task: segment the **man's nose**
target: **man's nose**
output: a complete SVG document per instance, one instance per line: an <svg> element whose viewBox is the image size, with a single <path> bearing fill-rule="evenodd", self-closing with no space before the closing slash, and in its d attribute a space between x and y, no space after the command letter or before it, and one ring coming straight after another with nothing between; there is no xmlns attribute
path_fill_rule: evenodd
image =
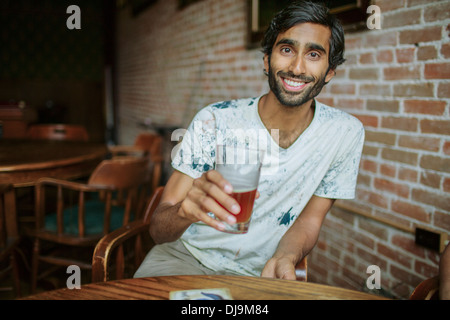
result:
<svg viewBox="0 0 450 320"><path fill-rule="evenodd" d="M306 72L306 67L305 62L302 56L298 55L293 59L290 67L290 71L292 71L295 75L299 75L307 73Z"/></svg>

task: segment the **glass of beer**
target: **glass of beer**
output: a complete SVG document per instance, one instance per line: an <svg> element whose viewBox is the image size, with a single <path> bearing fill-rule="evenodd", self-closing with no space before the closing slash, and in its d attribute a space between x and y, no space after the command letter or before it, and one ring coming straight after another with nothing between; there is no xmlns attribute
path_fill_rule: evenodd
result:
<svg viewBox="0 0 450 320"><path fill-rule="evenodd" d="M230 225L224 222L225 228L224 232L240 234L247 233L249 228L250 221L259 180L263 153L257 149L246 146L236 146L218 145L216 151L216 161L215 170L219 172L232 185L233 189L232 197L236 199L239 204L241 211L237 214L232 213L236 218L236 224Z"/></svg>

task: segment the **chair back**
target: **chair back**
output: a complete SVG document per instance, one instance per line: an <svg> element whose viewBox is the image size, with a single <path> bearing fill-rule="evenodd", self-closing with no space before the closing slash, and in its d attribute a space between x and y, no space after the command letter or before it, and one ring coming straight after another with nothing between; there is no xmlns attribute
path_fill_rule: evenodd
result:
<svg viewBox="0 0 450 320"><path fill-rule="evenodd" d="M135 140L134 145L143 149L147 150L151 156L152 157L161 157L162 149L162 138L159 134L149 133L142 133L137 136Z"/></svg>
<svg viewBox="0 0 450 320"><path fill-rule="evenodd" d="M95 186L110 186L116 189L127 189L141 184L145 182L148 170L149 161L148 157L137 158L131 157L121 157L109 160L103 160L97 167L91 175L88 181L88 185Z"/></svg>
<svg viewBox="0 0 450 320"><path fill-rule="evenodd" d="M13 186L9 184L0 184L0 265L2 269L0 269L0 276L11 274L12 276L16 297L20 297L21 293L18 266L16 256L16 251L20 242L20 238L18 230L16 205L15 192ZM3 270L4 262L6 262L6 269ZM1 287L0 290L4 291Z"/></svg>
<svg viewBox="0 0 450 320"><path fill-rule="evenodd" d="M102 161L94 171L87 183L83 183L49 178L43 178L38 180L35 187L36 197L36 227L34 233L35 242L33 248L32 275L32 293L36 288L40 261L56 265L77 265L82 269L92 269L91 261L93 249L99 240L106 234L127 224L132 220L140 218L140 214L137 210L142 207L139 202L147 199L141 199L139 189L146 181L145 175L148 169L149 158L142 157L140 158L122 158ZM52 254L51 256L41 251L40 246L42 241L62 247L63 245L71 247L73 252L78 251L81 247L86 259L80 259L82 255L76 254L67 255L69 251Z"/></svg>
<svg viewBox="0 0 450 320"><path fill-rule="evenodd" d="M429 278L422 281L414 290L409 299L410 300L438 300L439 298L439 276L434 276L436 277Z"/></svg>
<svg viewBox="0 0 450 320"><path fill-rule="evenodd" d="M37 124L31 125L28 129L28 135L30 139L51 140L81 141L89 141L89 136L86 128L80 125L62 124Z"/></svg>
<svg viewBox="0 0 450 320"><path fill-rule="evenodd" d="M111 269L115 269L115 279L121 279L125 277L127 267L131 267L131 272L126 276L132 276L142 262L149 249L154 245L149 235L149 228L151 216L156 209L160 202L164 187L160 186L154 192L152 196L147 202L142 219L134 221L104 236L97 244L94 253L92 263L92 282L109 281L113 273ZM128 264L130 257L132 262Z"/></svg>

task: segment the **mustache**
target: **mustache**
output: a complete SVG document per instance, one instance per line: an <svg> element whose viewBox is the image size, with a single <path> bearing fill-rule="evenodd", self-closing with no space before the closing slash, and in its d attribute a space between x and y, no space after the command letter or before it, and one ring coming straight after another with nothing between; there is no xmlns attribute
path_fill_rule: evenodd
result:
<svg viewBox="0 0 450 320"><path fill-rule="evenodd" d="M278 74L278 76L285 78L289 78L305 82L312 82L316 79L314 77L310 77L303 75L296 75L291 72L286 72L280 71L276 74Z"/></svg>

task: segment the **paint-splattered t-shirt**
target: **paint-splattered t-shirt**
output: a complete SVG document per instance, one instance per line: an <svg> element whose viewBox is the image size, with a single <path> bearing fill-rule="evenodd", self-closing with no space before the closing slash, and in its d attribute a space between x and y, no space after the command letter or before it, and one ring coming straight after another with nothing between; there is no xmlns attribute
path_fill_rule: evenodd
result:
<svg viewBox="0 0 450 320"><path fill-rule="evenodd" d="M201 222L192 224L182 236L181 240L189 251L204 265L218 272L228 272L254 276L259 276L265 264L275 251L281 238L296 219L313 195L336 199L354 198L357 175L364 138L364 130L361 122L354 117L338 109L317 102L313 119L308 127L288 149L280 148L276 141L277 134L266 129L258 113L259 97L221 102L210 105L199 111L190 125L181 143L177 146L171 165L177 170L194 178L200 177L204 172L214 168L215 149L217 141L244 143L256 140L265 153L258 189L260 196L255 203L248 234L231 234L218 231Z"/></svg>

